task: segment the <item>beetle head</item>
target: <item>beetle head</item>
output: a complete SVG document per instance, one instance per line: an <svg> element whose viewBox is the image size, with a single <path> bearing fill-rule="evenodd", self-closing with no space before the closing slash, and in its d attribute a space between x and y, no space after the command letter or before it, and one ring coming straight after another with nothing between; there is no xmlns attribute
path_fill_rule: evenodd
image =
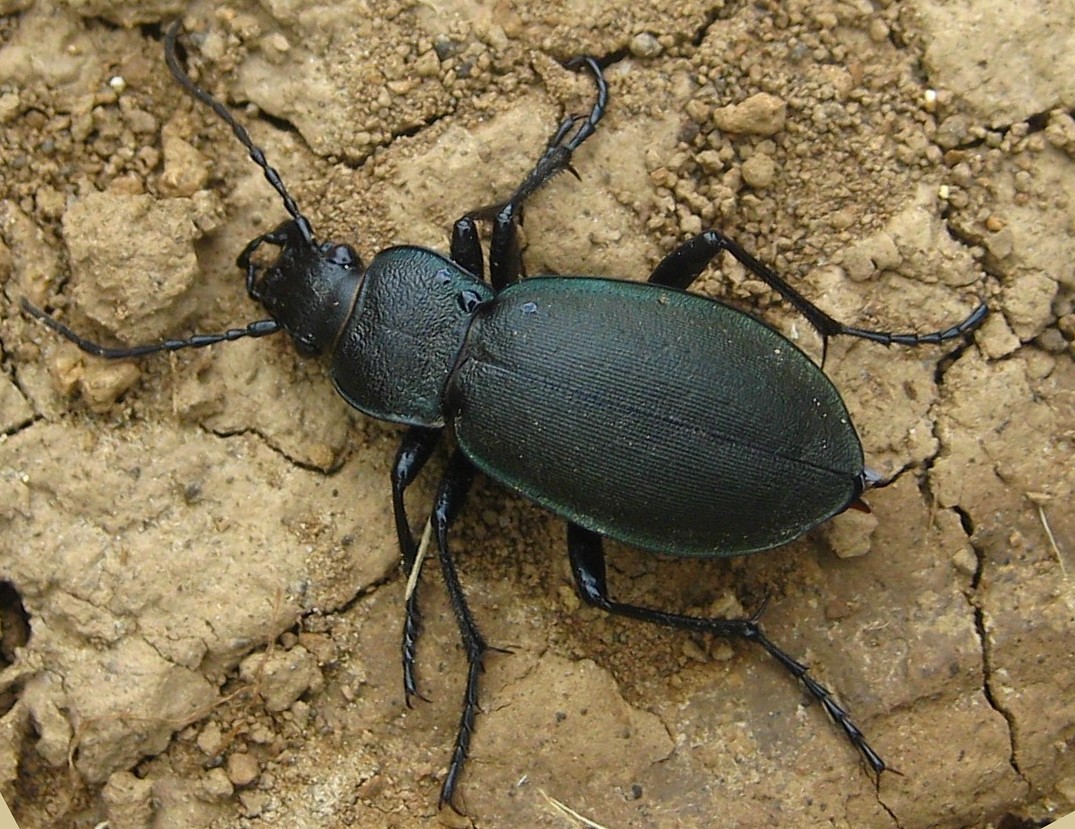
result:
<svg viewBox="0 0 1075 829"><path fill-rule="evenodd" d="M253 142L249 134L226 107L190 78L177 56L177 41L180 25L176 20L165 34L165 59L171 73L182 87L197 100L209 107L231 130L280 197L290 218L274 230L253 239L239 256L238 263L245 273L247 293L263 305L276 323L290 334L299 352L305 356L315 356L333 344L354 300L364 266L352 247L329 242L320 244L315 240L311 226L287 190L279 174L268 162L262 149ZM253 253L265 242L281 249L274 262L263 268L252 260Z"/></svg>
<svg viewBox="0 0 1075 829"><path fill-rule="evenodd" d="M238 265L246 272L247 291L291 337L302 356L317 356L332 346L354 303L364 270L363 262L351 245L316 241L305 219L287 220L274 230L251 241L238 258ZM264 243L275 245L280 249L275 261L263 267L252 260L252 253Z"/></svg>

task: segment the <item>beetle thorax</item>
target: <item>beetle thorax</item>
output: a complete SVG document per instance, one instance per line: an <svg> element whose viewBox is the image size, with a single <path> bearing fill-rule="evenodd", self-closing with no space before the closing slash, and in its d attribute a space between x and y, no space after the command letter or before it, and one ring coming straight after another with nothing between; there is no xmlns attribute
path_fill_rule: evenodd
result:
<svg viewBox="0 0 1075 829"><path fill-rule="evenodd" d="M491 287L438 253L418 247L394 247L377 255L365 272L352 315L344 326L333 353L331 372L339 392L355 407L376 418L402 423L435 427L443 425L443 397L447 380L459 354L475 312L495 296Z"/></svg>

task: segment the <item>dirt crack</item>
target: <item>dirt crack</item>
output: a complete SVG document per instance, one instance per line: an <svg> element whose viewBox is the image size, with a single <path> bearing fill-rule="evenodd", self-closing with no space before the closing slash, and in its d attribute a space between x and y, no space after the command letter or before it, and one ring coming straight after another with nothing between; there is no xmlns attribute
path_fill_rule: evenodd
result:
<svg viewBox="0 0 1075 829"><path fill-rule="evenodd" d="M208 433L224 440L238 437L251 436L256 438L264 444L266 448L292 465L300 469L328 477L339 471L346 461L346 457L342 457L330 467L323 467L296 457L290 454L274 441L271 437L255 427L245 427L231 430L217 429L201 424L202 428Z"/></svg>
<svg viewBox="0 0 1075 829"><path fill-rule="evenodd" d="M701 46L707 36L710 29L716 22L734 17L738 13L739 3L728 3L719 5L706 11L704 22L697 27L694 34L690 39L690 43L696 47Z"/></svg>
<svg viewBox="0 0 1075 829"><path fill-rule="evenodd" d="M1026 134L1032 134L1044 131L1047 127L1053 113L1060 112L1075 118L1075 109L1065 109L1059 105L1039 112L1031 113L1019 119L1006 124L994 126L985 126L979 125L971 130L979 134L971 140L955 145L954 150L963 150L974 149L987 144L989 135L997 135L1002 138L1006 137L1012 130L1026 126Z"/></svg>

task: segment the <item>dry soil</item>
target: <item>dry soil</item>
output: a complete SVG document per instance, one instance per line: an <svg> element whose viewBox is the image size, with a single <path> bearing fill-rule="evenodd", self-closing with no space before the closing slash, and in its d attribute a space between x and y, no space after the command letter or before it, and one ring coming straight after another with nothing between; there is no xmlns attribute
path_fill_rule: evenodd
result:
<svg viewBox="0 0 1075 829"><path fill-rule="evenodd" d="M717 0L473 0L195 3L94 0L0 1L0 787L23 827L144 827L572 826L553 799L607 827L1022 827L1075 809L1075 513L1072 508L1075 362L1075 6L1047 0L724 2ZM896 481L870 496L873 516L849 515L783 549L737 560L677 561L610 546L612 590L635 601L706 615L752 614L768 596L766 630L837 693L894 772L874 784L851 747L780 668L751 645L706 640L611 618L580 606L570 583L561 521L480 480L458 529L459 568L488 640L510 651L490 658L472 759L460 788L466 818L435 806L458 715L464 664L437 568L427 568L419 677L427 702L404 706L398 661L402 598L387 479L399 432L350 411L317 363L301 361L282 336L118 364L88 358L19 311L24 296L100 341L126 344L240 326L263 315L245 295L234 259L246 242L286 217L278 198L220 120L181 91L162 63L162 26L182 14L190 71L242 117L321 236L353 242L364 256L402 241L445 249L452 220L511 191L562 117L588 108L593 84L559 63L582 52L607 60L609 114L574 160L580 178L561 176L532 200L526 216L527 272L644 277L664 253L704 227L721 227L834 314L854 324L894 330L936 330L987 301L993 314L966 346L890 349L860 341L831 343L826 368L849 402L871 466ZM695 289L751 308L820 357L818 337L772 293L731 261L717 262ZM411 494L415 521L425 516L441 458Z"/></svg>

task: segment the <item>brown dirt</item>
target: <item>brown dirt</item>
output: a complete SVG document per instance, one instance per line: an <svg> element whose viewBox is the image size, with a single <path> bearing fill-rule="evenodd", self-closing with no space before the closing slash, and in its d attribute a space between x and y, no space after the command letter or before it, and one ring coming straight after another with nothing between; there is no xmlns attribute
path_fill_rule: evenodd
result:
<svg viewBox="0 0 1075 829"><path fill-rule="evenodd" d="M843 738L760 652L607 618L578 605L569 581L561 523L485 481L475 489L458 533L461 572L487 638L513 652L491 658L473 754L461 791L474 826L568 826L544 794L609 827L963 827L1059 816L1075 808L1075 513L1073 509L1075 258L1075 18L1063 3L943 2L510 2L338 0L327 5L269 0L187 8L191 69L240 112L322 237L353 241L365 256L399 241L445 248L452 219L511 190L564 112L588 106L591 87L555 62L579 52L613 56L609 115L575 160L582 181L563 175L532 201L526 219L528 271L644 277L664 252L705 226L720 226L845 320L887 329L936 329L987 299L995 313L959 355L833 342L826 367L850 404L871 465L899 480L871 497L876 522L850 516L779 551L733 561L674 561L612 547L613 590L641 602L708 614L750 612L768 595L767 631L838 692L877 750L900 772L874 785ZM0 278L0 789L23 826L394 826L467 823L434 807L456 722L463 671L454 623L435 568L428 568L419 679L431 702L403 706L398 665L402 590L389 511L388 475L398 431L350 412L316 364L302 363L279 337L115 365L85 357L19 313L19 296L47 304L80 330L103 340L131 342L234 327L257 317L232 262L244 243L284 217L279 202L223 125L182 93L163 68L159 28L183 3L0 0ZM730 262L705 277L699 290L746 302L818 353L808 326ZM775 126L733 107L762 92L785 104ZM430 498L434 469L413 495L416 518Z"/></svg>

